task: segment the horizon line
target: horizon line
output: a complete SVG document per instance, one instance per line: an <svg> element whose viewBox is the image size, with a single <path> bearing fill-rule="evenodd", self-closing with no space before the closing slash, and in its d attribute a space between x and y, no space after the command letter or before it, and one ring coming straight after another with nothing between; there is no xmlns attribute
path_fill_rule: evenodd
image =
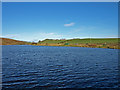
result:
<svg viewBox="0 0 120 90"><path fill-rule="evenodd" d="M105 39L114 38L118 38L119 40L120 37L100 37L96 38L98 37L94 37L90 38L92 37L88 38L90 37L86 38L73 38L65 39L67 38L57 39L53 39L47 38L42 40L34 41L30 41L26 40L28 41L24 40L14 39L12 38L0 37L2 39L3 38L16 40L20 41L29 42L34 42L43 41L47 39L50 40L65 40L78 39Z"/></svg>

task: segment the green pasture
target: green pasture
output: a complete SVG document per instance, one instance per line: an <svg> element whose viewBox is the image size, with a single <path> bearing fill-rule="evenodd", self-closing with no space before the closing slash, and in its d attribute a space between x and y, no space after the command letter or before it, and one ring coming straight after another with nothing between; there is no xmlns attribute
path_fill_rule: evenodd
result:
<svg viewBox="0 0 120 90"><path fill-rule="evenodd" d="M63 43L63 44L67 43L72 44L88 44L86 43L90 44L88 43L95 44L102 44L106 43L107 44L118 43L119 40L120 42L120 37L119 39L117 38L88 38L86 39L75 39L63 40L59 40L47 39L40 42L38 43L43 43L54 44Z"/></svg>

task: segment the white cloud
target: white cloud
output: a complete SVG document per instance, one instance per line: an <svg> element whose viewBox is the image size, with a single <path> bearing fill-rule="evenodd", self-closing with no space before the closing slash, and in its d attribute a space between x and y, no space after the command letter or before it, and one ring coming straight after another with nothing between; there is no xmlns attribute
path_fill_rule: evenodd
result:
<svg viewBox="0 0 120 90"><path fill-rule="evenodd" d="M66 27L74 26L75 23L71 22L73 23L65 24L63 25Z"/></svg>
<svg viewBox="0 0 120 90"><path fill-rule="evenodd" d="M31 40L31 41L35 41L36 39L36 41L40 40L49 39L60 39L64 36L56 33L46 33L42 32L44 33L36 33L31 37L35 37L32 39Z"/></svg>
<svg viewBox="0 0 120 90"><path fill-rule="evenodd" d="M8 34L6 35L2 35L3 38L15 38L13 39L18 38L21 36L18 34Z"/></svg>
<svg viewBox="0 0 120 90"><path fill-rule="evenodd" d="M63 38L63 35L57 34L58 33L49 32L51 33L39 32L34 32L36 33L31 33L33 34L29 33L16 34L12 34L0 35L0 37L7 38L9 38L23 41L35 41L36 42L40 40L49 39L59 39Z"/></svg>

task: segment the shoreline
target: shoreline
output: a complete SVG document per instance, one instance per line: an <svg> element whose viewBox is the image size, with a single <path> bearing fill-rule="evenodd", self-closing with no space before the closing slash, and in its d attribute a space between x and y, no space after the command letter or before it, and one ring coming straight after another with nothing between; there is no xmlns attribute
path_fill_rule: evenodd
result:
<svg viewBox="0 0 120 90"><path fill-rule="evenodd" d="M73 46L67 45L69 46L65 45L58 45L60 46L56 45L31 45L34 46L49 46L62 47L79 47L92 48L98 48L111 49L118 49L119 51L120 48L114 48L108 47L110 48L106 47L94 47L82 46ZM0 46L4 46L4 45L0 45ZM29 45L30 45L30 44L29 43ZM6 46L7 45L5 45L5 46ZM13 44L13 46L14 46L14 45Z"/></svg>
<svg viewBox="0 0 120 90"><path fill-rule="evenodd" d="M58 46L56 45L56 47L79 47L92 48L98 48L111 49L118 49L119 51L120 48L114 48L108 47L110 48L106 47L93 47L81 46L68 46L64 45ZM52 46L52 45L32 45L35 46ZM54 44L53 47L54 46L55 46Z"/></svg>
<svg viewBox="0 0 120 90"><path fill-rule="evenodd" d="M46 39L41 41L35 42L28 42L20 41L12 39L6 38L0 38L2 42L1 41L0 45L28 45L43 46L53 46L68 47L80 47L95 48L101 48L116 49L120 49L119 44L120 46L120 38L104 38L100 39L96 38L88 39L90 38L86 39L68 39L70 40L62 39Z"/></svg>

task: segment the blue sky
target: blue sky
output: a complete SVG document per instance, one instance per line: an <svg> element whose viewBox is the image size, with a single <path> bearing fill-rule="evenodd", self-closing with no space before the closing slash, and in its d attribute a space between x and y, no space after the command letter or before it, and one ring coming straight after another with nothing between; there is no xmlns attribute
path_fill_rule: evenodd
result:
<svg viewBox="0 0 120 90"><path fill-rule="evenodd" d="M90 38L88 37L97 38L107 38L112 37L110 38L117 37L118 35L118 3L116 2L89 2L84 2L86 3L80 2L56 2L58 3L52 2L44 2L46 3L40 2L7 2L2 4L2 36L8 38L9 38L26 41L34 41L43 40L48 38L51 39L60 39L67 38L65 39L78 38Z"/></svg>

